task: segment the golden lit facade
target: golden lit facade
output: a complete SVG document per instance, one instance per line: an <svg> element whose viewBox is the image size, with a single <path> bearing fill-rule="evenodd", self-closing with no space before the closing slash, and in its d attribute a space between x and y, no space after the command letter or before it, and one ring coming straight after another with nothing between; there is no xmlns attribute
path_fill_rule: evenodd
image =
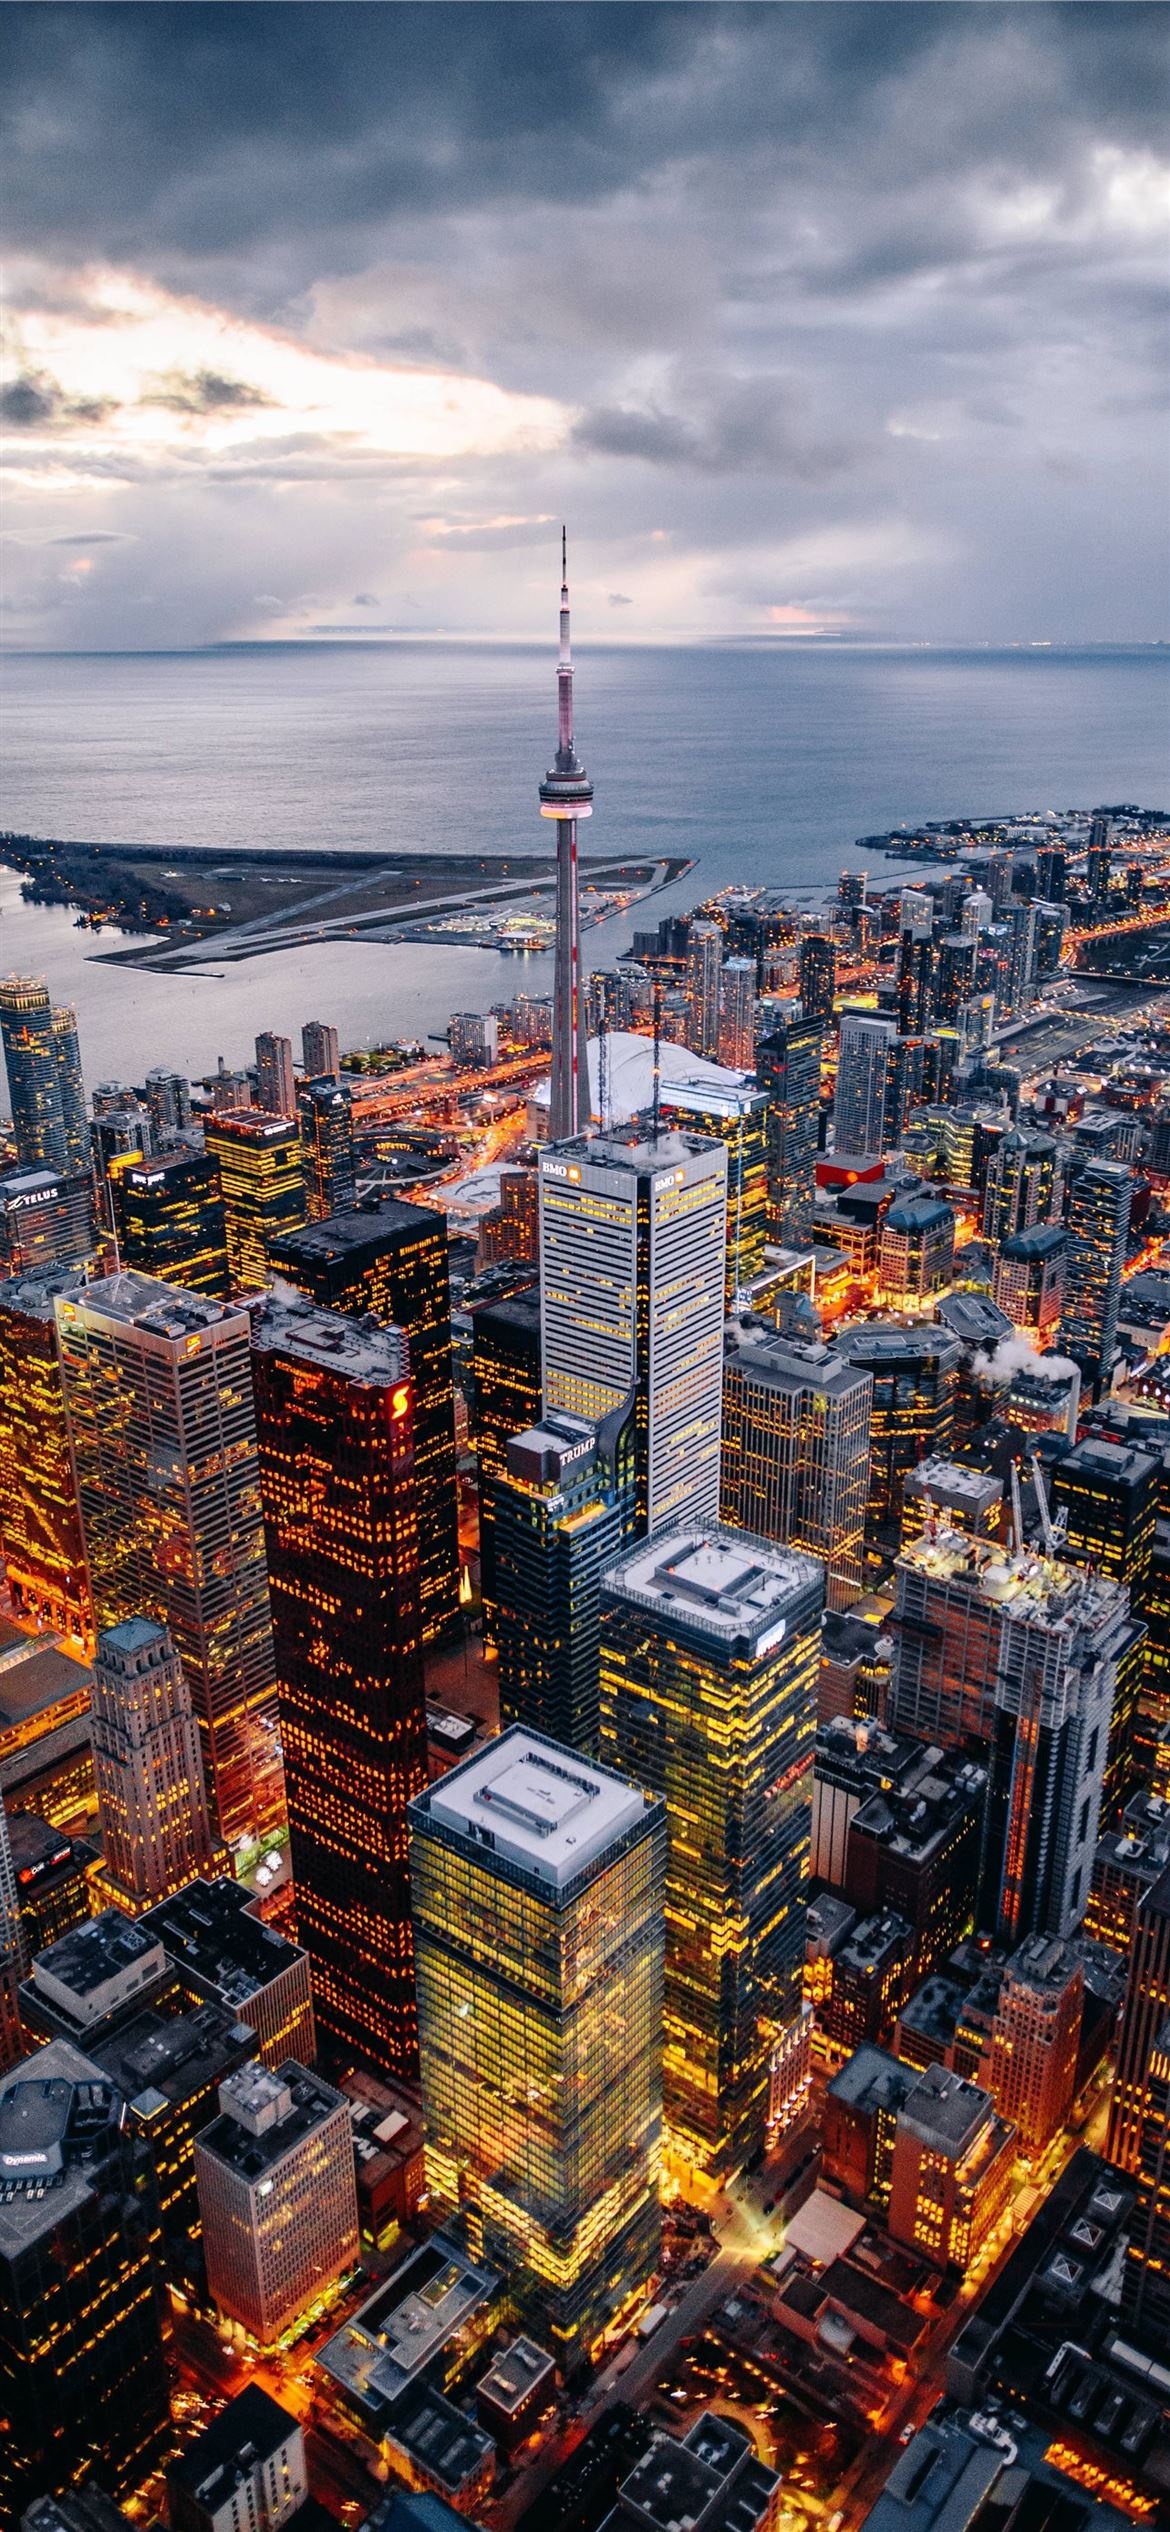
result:
<svg viewBox="0 0 1170 2532"><path fill-rule="evenodd" d="M225 1212L229 1277L232 1291L262 1290L267 1280L271 1243L295 1231L306 1219L307 1202L303 1150L297 1120L254 1111L212 1113L205 1128L205 1151L217 1163Z"/></svg>
<svg viewBox="0 0 1170 2532"><path fill-rule="evenodd" d="M71 1269L49 1267L0 1284L0 1535L9 1590L20 1613L88 1645L93 1639L92 1611L80 1518L75 1496L55 1323L55 1297L70 1291L77 1279Z"/></svg>
<svg viewBox="0 0 1170 2532"><path fill-rule="evenodd" d="M247 1319L243 1312L146 1277L124 1272L57 1299L58 1340L76 1481L97 1623L101 1629L145 1613L168 1627L188 1680L202 1744L205 1777L221 1834L230 1845L283 1823L272 1645Z"/></svg>
<svg viewBox="0 0 1170 2532"><path fill-rule="evenodd" d="M272 1296L253 1323L258 1432L298 1938L309 1952L319 2025L340 2047L401 2076L417 2067L417 2031L408 1869L407 1804L426 1782L426 1730L420 1632L419 1545L407 1348L398 1330L366 1328L301 1299Z"/></svg>
<svg viewBox="0 0 1170 2532"><path fill-rule="evenodd" d="M226 1216L215 1157L208 1152L187 1151L150 1160L133 1155L113 1159L107 1172L122 1265L216 1299L227 1299L229 1288Z"/></svg>
<svg viewBox="0 0 1170 2532"><path fill-rule="evenodd" d="M1005 2214L1013 2188L1016 2133L1013 2125L996 2114L987 2092L936 2064L923 2072L897 2113L891 2168L887 2228L892 2238L918 2251L934 2268L965 2273Z"/></svg>
<svg viewBox="0 0 1170 2532"><path fill-rule="evenodd" d="M660 2256L659 2168L662 2096L663 1875L666 1838L664 1806L594 1763L516 1726L423 1793L412 1807L412 1864L428 2179L438 2205L463 2211L473 2252L514 2279L518 2304L565 2374L571 2374L655 2274Z"/></svg>
<svg viewBox="0 0 1170 2532"><path fill-rule="evenodd" d="M811 1803L823 1574L813 1560L734 1529L681 1530L627 1552L603 1579L601 1619L601 1752L606 1763L665 1799L668 1818L664 2098L668 2135L682 2162L716 2176L747 2162L764 2140L772 2047L800 2013L811 1837Z"/></svg>

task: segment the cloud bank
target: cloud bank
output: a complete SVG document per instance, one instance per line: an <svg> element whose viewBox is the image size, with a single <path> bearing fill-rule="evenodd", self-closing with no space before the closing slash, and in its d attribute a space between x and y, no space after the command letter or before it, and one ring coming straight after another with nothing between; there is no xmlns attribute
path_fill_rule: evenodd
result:
<svg viewBox="0 0 1170 2532"><path fill-rule="evenodd" d="M0 12L10 287L2 410L11 483L4 607L9 640L43 647L131 647L406 627L522 637L547 630L559 519L571 519L577 621L613 639L842 637L944 641L1151 639L1166 636L1167 12L1118 0L969 6L969 0L783 0L763 6L420 5L24 6Z"/></svg>

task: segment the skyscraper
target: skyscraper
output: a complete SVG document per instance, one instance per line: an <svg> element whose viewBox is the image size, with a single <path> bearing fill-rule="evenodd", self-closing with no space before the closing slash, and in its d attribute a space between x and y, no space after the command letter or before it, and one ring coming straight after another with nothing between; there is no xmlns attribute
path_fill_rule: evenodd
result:
<svg viewBox="0 0 1170 2532"><path fill-rule="evenodd" d="M10 976L0 981L0 1035L5 1059L18 1157L24 1169L49 1168L68 1176L84 1174L90 1165L89 1138L74 1012L52 1008L47 988L38 980Z"/></svg>
<svg viewBox="0 0 1170 2532"><path fill-rule="evenodd" d="M662 1802L541 1735L515 1726L436 1782L412 1804L412 1857L428 2179L436 2203L466 2216L473 2251L509 2275L522 2311L569 2376L657 2269L660 2253L659 2171L662 2098L663 1878L666 1832Z"/></svg>
<svg viewBox="0 0 1170 2532"><path fill-rule="evenodd" d="M1133 2174L1139 2167L1143 2118L1147 2110L1149 2070L1156 2043L1170 2013L1170 1865L1140 1896L1134 1917L1125 1991L1117 2039L1116 2065L1105 2151L1109 2160L1122 2170Z"/></svg>
<svg viewBox="0 0 1170 2532"><path fill-rule="evenodd" d="M734 957L724 963L720 984L718 1057L721 1064L732 1069L751 1071L754 1065L757 1010L756 964L754 959Z"/></svg>
<svg viewBox="0 0 1170 2532"><path fill-rule="evenodd" d="M409 1345L415 1490L418 1524L423 1642L430 1643L449 1629L458 1615L460 1569L456 1489L454 1399L448 1247L445 1217L429 1208L390 1200L369 1202L275 1241L271 1253L272 1269L320 1305L356 1318L371 1313L383 1326L401 1329Z"/></svg>
<svg viewBox="0 0 1170 2532"><path fill-rule="evenodd" d="M832 1353L872 1376L870 1484L866 1524L870 1536L895 1533L901 1523L903 1481L909 1469L925 1456L947 1456L953 1436L958 1373L963 1357L961 1342L944 1325L901 1327L879 1322L842 1329L832 1338Z"/></svg>
<svg viewBox="0 0 1170 2532"><path fill-rule="evenodd" d="M189 1687L165 1626L136 1616L105 1631L99 1638L93 1676L91 1734L104 1859L96 1878L103 1906L116 1906L131 1917L220 1866L205 1790L202 1758Z"/></svg>
<svg viewBox="0 0 1170 2532"><path fill-rule="evenodd" d="M999 1245L1017 1233L1060 1216L1063 1190L1057 1145L1050 1135L1031 1133L1017 1126L1006 1133L988 1161L984 1195L983 1236Z"/></svg>
<svg viewBox="0 0 1170 2532"><path fill-rule="evenodd" d="M216 1111L209 1117L205 1130L205 1149L217 1164L226 1216L229 1274L234 1292L263 1289L274 1244L297 1230L306 1219L306 1195L302 1146L296 1118L251 1111L231 1112Z"/></svg>
<svg viewBox="0 0 1170 2532"><path fill-rule="evenodd" d="M297 1109L305 1161L308 1219L318 1221L351 1208L356 1196L352 1095L349 1086L329 1074L302 1084L297 1097Z"/></svg>
<svg viewBox="0 0 1170 2532"><path fill-rule="evenodd" d="M330 1076L336 1079L340 1077L339 1033L333 1025L319 1022L307 1022L302 1029L302 1055L304 1072L311 1080Z"/></svg>
<svg viewBox="0 0 1170 2532"><path fill-rule="evenodd" d="M407 1861L407 1803L426 1781L426 1730L420 1642L419 1543L407 1346L399 1330L361 1325L304 1300L272 1296L253 1319L258 1434L298 1937L310 1953L319 2023L341 2048L402 2075L416 2071L417 2039Z"/></svg>
<svg viewBox="0 0 1170 2532"><path fill-rule="evenodd" d="M273 1116L290 1118L297 1112L291 1040L283 1036L264 1031L256 1037L257 1107Z"/></svg>
<svg viewBox="0 0 1170 2532"><path fill-rule="evenodd" d="M1066 1237L1062 1224L1055 1222L1038 1222L1028 1229L1014 1233L1003 1241L993 1269L993 1300L1008 1315L1017 1334L1027 1336L1041 1353L1054 1342L1060 1325L1065 1285Z"/></svg>
<svg viewBox="0 0 1170 2532"><path fill-rule="evenodd" d="M557 823L557 878L550 1131L554 1139L575 1135L589 1124L591 1103L587 1055L585 996L581 972L577 824L592 815L593 788L575 753L573 730L573 679L565 533L563 529L558 669L558 746L553 765L540 786L541 815Z"/></svg>
<svg viewBox="0 0 1170 2532"><path fill-rule="evenodd" d="M834 1105L835 1143L838 1152L853 1154L880 1154L895 1137L890 1133L893 1084L898 1036L892 1021L867 1014L845 1012L841 1021L837 1077Z"/></svg>
<svg viewBox="0 0 1170 2532"><path fill-rule="evenodd" d="M836 983L836 949L831 937L813 932L802 937L799 956L799 996L804 1019L831 1024Z"/></svg>
<svg viewBox="0 0 1170 2532"><path fill-rule="evenodd" d="M190 1124L192 1113L190 1083L186 1076L165 1065L148 1069L145 1078L146 1103L158 1137L185 1130Z"/></svg>
<svg viewBox="0 0 1170 2532"><path fill-rule="evenodd" d="M168 1627L188 1679L219 1829L229 1844L255 1835L284 1816L275 1731L272 1639L259 1484L247 1317L244 1312L130 1272L58 1297L55 1307L70 1441L97 1624L105 1629L146 1613Z"/></svg>
<svg viewBox="0 0 1170 2532"><path fill-rule="evenodd" d="M1053 1511L1065 1515L1062 1552L1127 1586L1135 1616L1144 1620L1154 1566L1155 1535L1163 1478L1161 1457L1128 1443L1093 1435L1085 1436L1052 1465L1050 1484ZM1110 1724L1105 1790L1111 1808L1119 1808L1142 1777L1137 1748L1143 1725L1138 1710L1144 1672L1156 1675L1159 1665L1156 1650L1150 1658L1135 1632L1133 1657L1121 1664Z"/></svg>
<svg viewBox="0 0 1170 2532"><path fill-rule="evenodd" d="M729 1311L763 1269L765 1244L768 1234L768 1142L770 1107L767 1092L750 1084L732 1085L690 1083L673 1080L662 1094L662 1111L667 1120L683 1130L725 1142L728 1156L725 1303Z"/></svg>
<svg viewBox="0 0 1170 2532"><path fill-rule="evenodd" d="M772 2047L799 2017L810 1850L812 1776L823 1576L814 1560L734 1530L687 1525L627 1551L607 1572L602 1584L601 1743L604 1760L666 1801L670 1844L667 1864L664 2101L668 2135L684 2163L717 2177L736 2169L764 2143Z"/></svg>
<svg viewBox="0 0 1170 2532"><path fill-rule="evenodd" d="M700 918L689 924L686 969L686 989L689 1017L688 1040L693 1052L712 1060L718 1058L723 934L718 923Z"/></svg>
<svg viewBox="0 0 1170 2532"><path fill-rule="evenodd" d="M889 1729L987 1759L989 1776L979 1923L1001 1939L1018 1942L1036 1932L1067 1938L1084 1914L1095 1850L1118 1664L1128 1636L1128 1599L1121 1585L1029 1551L1005 1556L998 1546L941 1526L905 1547L896 1562L895 1659L887 1703Z"/></svg>
<svg viewBox="0 0 1170 2532"><path fill-rule="evenodd" d="M1064 2125L1075 2094L1084 1991L1084 1972L1080 1952L1072 1945L1042 1934L1030 1936L1009 1958L1000 1982L982 2073L1000 2114L1017 2126L1021 2151L1034 2158L1044 2152Z"/></svg>
<svg viewBox="0 0 1170 2532"><path fill-rule="evenodd" d="M350 2105L344 2096L297 2062L288 2059L277 2069L251 2064L226 2077L219 2090L220 2115L198 2136L194 2150L208 2289L220 2313L236 2322L263 2347L270 2347L311 2306L327 2297L358 2256L358 2219Z"/></svg>
<svg viewBox="0 0 1170 2532"><path fill-rule="evenodd" d="M165 2298L158 2205L149 2150L127 2127L122 2097L96 2066L66 2039L55 2039L15 2069L0 2086L0 2163L4 2198L0 2216L0 2415L0 2507L7 2522L16 2523L32 2497L68 2486L88 2461L115 2496L132 2487L159 2459L169 2428L169 2381L163 2341Z"/></svg>
<svg viewBox="0 0 1170 2532"><path fill-rule="evenodd" d="M471 1306L472 1337L470 1414L478 1477L481 1594L486 1633L493 1634L495 1606L494 1527L495 1486L504 1472L506 1440L539 1421L542 1397L539 1282L534 1270L532 1286ZM538 1181L531 1174L538 1218Z"/></svg>
<svg viewBox="0 0 1170 2532"><path fill-rule="evenodd" d="M1170 2332L1170 2020L1164 2020L1154 2036L1147 2061L1140 2108L1137 2150L1133 2167L1137 2181L1137 2194L1126 2247L1121 2300L1122 2326L1139 2347L1163 2358Z"/></svg>
<svg viewBox="0 0 1170 2532"><path fill-rule="evenodd" d="M131 1159L113 1164L109 1173L110 1193L122 1266L218 1299L226 1299L229 1289L226 1216L215 1157L189 1148L148 1160Z"/></svg>
<svg viewBox="0 0 1170 2532"><path fill-rule="evenodd" d="M935 956L933 943L934 903L930 895L919 887L903 890L900 910L897 972L898 1028L902 1035L922 1034L930 1028L934 1015L934 982ZM877 1146L845 1146L849 1148L869 1149Z"/></svg>
<svg viewBox="0 0 1170 2532"><path fill-rule="evenodd" d="M92 1639L92 1609L80 1520L76 1501L56 1336L55 1301L79 1282L72 1269L52 1267L0 1283L0 1535L9 1589L21 1614L87 1643Z"/></svg>
<svg viewBox="0 0 1170 2532"><path fill-rule="evenodd" d="M1061 1344L1081 1370L1086 1385L1095 1393L1109 1377L1115 1357L1122 1270L1125 1258L1134 1181L1130 1170L1114 1162L1092 1162L1074 1178L1068 1207L1065 1295Z"/></svg>
<svg viewBox="0 0 1170 2532"><path fill-rule="evenodd" d="M596 1754L599 1725L599 1621L601 1576L629 1534L634 1498L633 1417L619 1408L600 1425L553 1411L542 1424L507 1441L504 1471L494 1480L493 1578L501 1724L524 1724L571 1748Z"/></svg>
<svg viewBox="0 0 1170 2532"><path fill-rule="evenodd" d="M773 1242L800 1247L811 1244L814 1203L823 1030L821 1020L807 1016L771 1025L757 1046L756 1078L768 1097L768 1233Z"/></svg>
<svg viewBox="0 0 1170 2532"><path fill-rule="evenodd" d="M28 1948L5 1804L0 1798L0 2076L23 2056L25 2044L19 2009L19 1984L28 1967Z"/></svg>
<svg viewBox="0 0 1170 2532"><path fill-rule="evenodd" d="M0 1276L24 1275L39 1268L62 1264L81 1266L94 1256L97 1247L93 1174L66 1176L53 1170L39 1168L16 1171L0 1178Z"/></svg>
<svg viewBox="0 0 1170 2532"><path fill-rule="evenodd" d="M848 1609L862 1592L873 1380L868 1370L848 1364L821 1343L798 1343L749 1320L732 1324L725 1333L721 1517L726 1525L805 1550L825 1564L827 1606Z"/></svg>
<svg viewBox="0 0 1170 2532"><path fill-rule="evenodd" d="M636 1518L651 1531L689 1519L714 1519L718 1509L727 1162L724 1145L692 1134L660 1133L656 1140L644 1119L605 1137L579 1139L545 1150L540 1165L543 1407L600 1421L634 1394Z"/></svg>

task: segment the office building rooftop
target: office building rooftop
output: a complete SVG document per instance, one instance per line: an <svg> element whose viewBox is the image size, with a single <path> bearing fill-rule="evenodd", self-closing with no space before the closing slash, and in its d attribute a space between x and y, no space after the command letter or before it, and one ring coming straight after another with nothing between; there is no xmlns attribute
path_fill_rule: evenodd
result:
<svg viewBox="0 0 1170 2532"><path fill-rule="evenodd" d="M300 2142L345 2104L344 2097L311 2071L289 2059L276 2071L252 2064L225 2078L219 2089L220 2116L200 2133L199 2147L249 2184L257 2183Z"/></svg>
<svg viewBox="0 0 1170 2532"><path fill-rule="evenodd" d="M186 2014L167 2018L153 2010L144 2011L115 2034L95 2044L94 2059L136 2109L144 2116L168 2104L180 2104L208 2088L243 2053L257 2046L254 2032L216 2004L205 2004Z"/></svg>
<svg viewBox="0 0 1170 2532"><path fill-rule="evenodd" d="M313 1303L288 1286L280 1285L270 1291L252 1317L252 1344L260 1353L280 1353L316 1370L323 1369L370 1387L393 1387L409 1377L409 1356L406 1335L371 1318L352 1318Z"/></svg>
<svg viewBox="0 0 1170 2532"><path fill-rule="evenodd" d="M418 1798L418 1807L433 1823L534 1873L541 1880L561 1890L608 1848L643 1821L647 1805L641 1792L611 1771L517 1724L468 1758Z"/></svg>
<svg viewBox="0 0 1170 2532"><path fill-rule="evenodd" d="M0 2256L12 2261L25 2255L43 2236L55 2234L91 2193L94 2173L118 2136L122 2117L121 2097L95 2064L68 2041L57 2038L18 2065L0 2084Z"/></svg>
<svg viewBox="0 0 1170 2532"><path fill-rule="evenodd" d="M213 1881L199 1880L155 1905L138 1923L159 1942L180 1972L186 1968L224 2002L242 2009L251 1997L286 1969L305 1958L304 1951L250 1911L254 1903L244 1886L225 1877Z"/></svg>
<svg viewBox="0 0 1170 2532"><path fill-rule="evenodd" d="M918 2075L902 2106L901 2119L933 2149L948 2159L959 2159L975 2140L992 2112L990 2096L980 2087L939 2065L933 2065Z"/></svg>
<svg viewBox="0 0 1170 2532"><path fill-rule="evenodd" d="M372 2409L391 2403L429 2367L473 2315L483 2311L498 2291L500 2281L494 2271L473 2261L447 2237L437 2233L407 2259L318 2351L316 2362L331 2383L349 2397Z"/></svg>
<svg viewBox="0 0 1170 2532"><path fill-rule="evenodd" d="M830 1400L849 1396L867 1376L864 1367L851 1365L824 1342L796 1340L747 1315L728 1324L724 1337L725 1362L738 1362L752 1378L797 1395L812 1389Z"/></svg>
<svg viewBox="0 0 1170 2532"><path fill-rule="evenodd" d="M112 1907L70 1930L38 1955L33 1967L34 1984L73 1999L81 2015L92 2000L100 2000L112 1986L130 1977L138 1987L166 1978L168 1961L159 1938L140 1921L132 1921Z"/></svg>
<svg viewBox="0 0 1170 2532"><path fill-rule="evenodd" d="M940 1524L933 1533L927 1531L900 1552L898 1566L931 1579L965 1588L1032 1625L1067 1631L1080 1628L1096 1631L1119 1615L1124 1597L1121 1586L1109 1579L1031 1550L1013 1554Z"/></svg>
<svg viewBox="0 0 1170 2532"><path fill-rule="evenodd" d="M620 1558L605 1575L603 1591L646 1609L668 1627L680 1625L728 1651L743 1644L750 1657L761 1658L780 1644L794 1615L804 1612L810 1593L817 1589L820 1571L815 1559L732 1528L713 1526L709 1529L681 1529L665 1534Z"/></svg>

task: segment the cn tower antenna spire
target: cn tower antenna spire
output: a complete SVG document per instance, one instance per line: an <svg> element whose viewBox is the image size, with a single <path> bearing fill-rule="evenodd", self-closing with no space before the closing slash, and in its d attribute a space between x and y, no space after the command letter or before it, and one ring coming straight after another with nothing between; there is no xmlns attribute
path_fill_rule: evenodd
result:
<svg viewBox="0 0 1170 2532"><path fill-rule="evenodd" d="M563 524L557 681L558 701L558 741L555 761L540 787L541 814L557 823L557 872L552 1069L550 1100L550 1132L553 1140L565 1140L589 1126L592 1110L588 1068L583 984L581 976L577 830L579 820L592 815L592 786L575 753L573 722L573 674L567 570L567 531Z"/></svg>

